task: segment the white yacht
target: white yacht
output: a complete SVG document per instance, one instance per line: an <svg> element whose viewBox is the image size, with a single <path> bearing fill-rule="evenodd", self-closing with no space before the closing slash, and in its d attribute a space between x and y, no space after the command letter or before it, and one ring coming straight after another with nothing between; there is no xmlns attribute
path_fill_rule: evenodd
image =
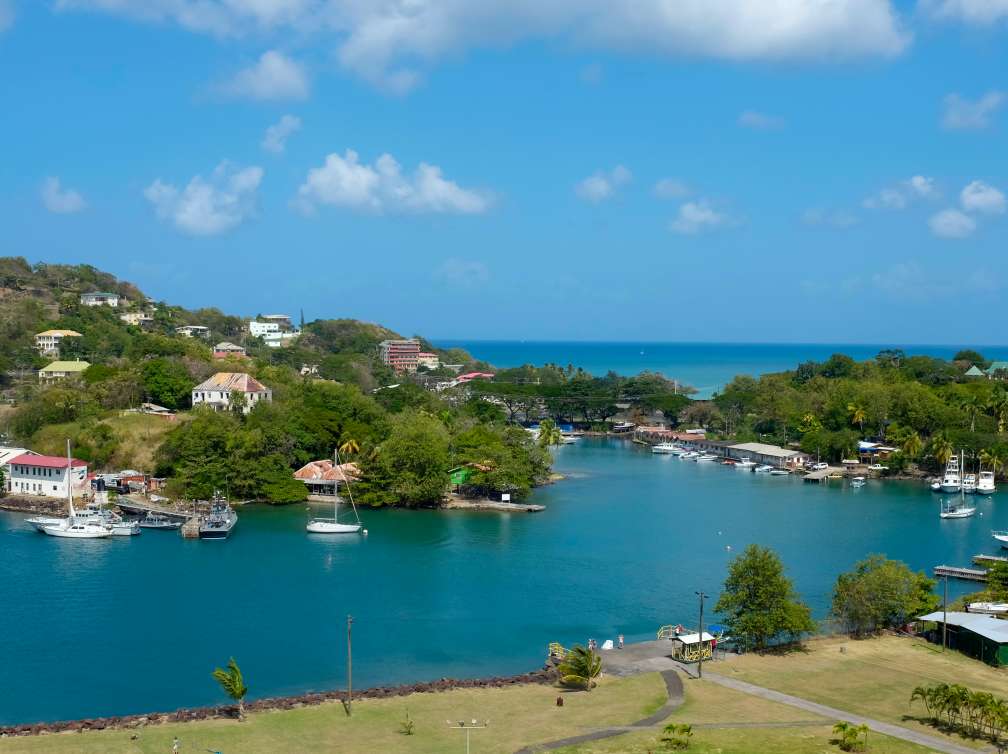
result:
<svg viewBox="0 0 1008 754"><path fill-rule="evenodd" d="M705 453L698 456L695 460L698 462L712 462L717 460L718 456L714 454L709 453Z"/></svg>
<svg viewBox="0 0 1008 754"><path fill-rule="evenodd" d="M735 465L736 470L748 471L752 471L757 464L748 457L742 457Z"/></svg>
<svg viewBox="0 0 1008 754"><path fill-rule="evenodd" d="M860 488L866 485L866 481L865 477L861 476L856 476L851 481L850 486L854 488Z"/></svg>
<svg viewBox="0 0 1008 754"><path fill-rule="evenodd" d="M342 523L338 520L339 508L338 483L334 480L334 513L333 518L321 518L311 519L306 526L306 532L314 534L350 534L362 532L362 525L350 492L349 481L339 464L338 449L334 454L334 469L339 471L351 501L356 523Z"/></svg>
<svg viewBox="0 0 1008 754"><path fill-rule="evenodd" d="M1008 531L1000 530L995 530L991 532L993 538L1004 548L1008 548Z"/></svg>
<svg viewBox="0 0 1008 754"><path fill-rule="evenodd" d="M70 451L70 443L68 439L67 444L67 488L69 517L62 519L58 519L58 522L45 524L41 528L42 533L53 537L89 539L106 538L112 536L112 527L102 522L95 521L91 516L78 517L73 505L72 482L72 463Z"/></svg>
<svg viewBox="0 0 1008 754"><path fill-rule="evenodd" d="M674 442L660 442L652 447L652 453L657 454L674 454L679 448Z"/></svg>
<svg viewBox="0 0 1008 754"><path fill-rule="evenodd" d="M769 473L771 475L781 476L791 474L787 469L779 468L772 468Z"/></svg>
<svg viewBox="0 0 1008 754"><path fill-rule="evenodd" d="M976 490L977 494L986 495L992 494L996 489L995 485L994 472L980 470Z"/></svg>
<svg viewBox="0 0 1008 754"><path fill-rule="evenodd" d="M977 488L977 479L975 474L971 473L964 475L962 482L962 492L965 494L972 494L976 492Z"/></svg>
<svg viewBox="0 0 1008 754"><path fill-rule="evenodd" d="M757 465L754 469L754 473L768 473L773 471L774 467L770 465L766 464Z"/></svg>
<svg viewBox="0 0 1008 754"><path fill-rule="evenodd" d="M971 613L982 613L992 615L1003 615L1008 614L1008 603L974 602L967 604L967 611Z"/></svg>
<svg viewBox="0 0 1008 754"><path fill-rule="evenodd" d="M97 502L88 504L82 511L78 511L78 518L93 523L103 524L111 527L112 536L134 536L141 534L141 528L138 521L127 520L118 514L108 509L104 508Z"/></svg>
<svg viewBox="0 0 1008 754"><path fill-rule="evenodd" d="M694 459L698 458L700 454L695 451L686 451L680 455L680 459Z"/></svg>
<svg viewBox="0 0 1008 754"><path fill-rule="evenodd" d="M949 458L945 472L940 483L940 490L947 494L960 492L962 485L960 473L960 465L958 456L953 455Z"/></svg>

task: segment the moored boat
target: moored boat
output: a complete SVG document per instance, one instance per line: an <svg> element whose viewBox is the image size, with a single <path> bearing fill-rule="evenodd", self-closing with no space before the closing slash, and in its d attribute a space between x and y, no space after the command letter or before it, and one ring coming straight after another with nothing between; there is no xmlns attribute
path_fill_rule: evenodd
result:
<svg viewBox="0 0 1008 754"><path fill-rule="evenodd" d="M225 500L215 496L208 515L201 517L199 527L199 539L226 539L237 522L238 518L237 514Z"/></svg>
<svg viewBox="0 0 1008 754"><path fill-rule="evenodd" d="M773 466L765 464L760 464L762 465L757 465L754 469L754 473L768 473L774 470Z"/></svg>
<svg viewBox="0 0 1008 754"><path fill-rule="evenodd" d="M850 483L851 487L858 488L865 486L866 482L865 477L861 476L857 476L852 479Z"/></svg>
<svg viewBox="0 0 1008 754"><path fill-rule="evenodd" d="M671 454L676 452L679 448L674 442L660 442L652 447L652 453L657 454Z"/></svg>
<svg viewBox="0 0 1008 754"><path fill-rule="evenodd" d="M976 493L983 495L989 495L996 491L995 485L994 472L981 470L979 473L979 477L977 482Z"/></svg>
<svg viewBox="0 0 1008 754"><path fill-rule="evenodd" d="M971 517L976 513L976 507L961 505L951 506L943 506L940 514L940 518L945 519L959 519Z"/></svg>
<svg viewBox="0 0 1008 754"><path fill-rule="evenodd" d="M993 530L991 533L993 538L1004 548L1008 548L1008 531L1002 530Z"/></svg>
<svg viewBox="0 0 1008 754"><path fill-rule="evenodd" d="M736 466L736 470L748 471L752 471L757 464L751 460L748 456L744 456L737 462Z"/></svg>
<svg viewBox="0 0 1008 754"><path fill-rule="evenodd" d="M144 518L139 519L137 523L140 528L151 529L178 530L184 522L171 519L164 515L152 511L148 511Z"/></svg>
<svg viewBox="0 0 1008 754"><path fill-rule="evenodd" d="M960 473L960 464L958 456L953 455L949 459L944 474L940 483L940 490L947 494L960 492L962 485Z"/></svg>
<svg viewBox="0 0 1008 754"><path fill-rule="evenodd" d="M695 460L698 462L712 462L717 460L718 456L714 454L709 453L705 453L697 456Z"/></svg>
<svg viewBox="0 0 1008 754"><path fill-rule="evenodd" d="M1001 615L1008 614L1008 603L976 602L972 602L967 604L967 612L976 613L982 613L992 615Z"/></svg>
<svg viewBox="0 0 1008 754"><path fill-rule="evenodd" d="M350 489L349 480L339 462L338 448L334 453L334 470L338 470L342 476L342 480L349 496L356 521L355 523L343 523L339 521L339 508L338 483L334 478L333 494L334 498L334 514L332 519L324 518L311 519L306 526L306 532L316 534L350 534L362 532L362 525Z"/></svg>
<svg viewBox="0 0 1008 754"><path fill-rule="evenodd" d="M975 474L969 473L964 476L962 482L962 492L965 494L972 494L976 492L977 488L977 479Z"/></svg>

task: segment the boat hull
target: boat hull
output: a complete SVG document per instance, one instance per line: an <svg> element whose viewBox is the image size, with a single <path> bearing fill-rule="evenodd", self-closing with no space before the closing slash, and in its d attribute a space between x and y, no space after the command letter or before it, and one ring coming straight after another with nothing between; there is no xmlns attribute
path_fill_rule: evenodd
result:
<svg viewBox="0 0 1008 754"><path fill-rule="evenodd" d="M50 536L61 538L82 539L101 539L108 538L112 536L111 530L98 528L94 529L81 529L65 528L57 526L48 526L43 529L44 533Z"/></svg>
<svg viewBox="0 0 1008 754"><path fill-rule="evenodd" d="M943 483L940 485L940 489L943 493L950 494L959 492L962 486L958 484L949 484Z"/></svg>
<svg viewBox="0 0 1008 754"><path fill-rule="evenodd" d="M306 529L307 533L320 534L351 534L360 532L362 526L358 524L345 524L329 521L312 521L307 524Z"/></svg>

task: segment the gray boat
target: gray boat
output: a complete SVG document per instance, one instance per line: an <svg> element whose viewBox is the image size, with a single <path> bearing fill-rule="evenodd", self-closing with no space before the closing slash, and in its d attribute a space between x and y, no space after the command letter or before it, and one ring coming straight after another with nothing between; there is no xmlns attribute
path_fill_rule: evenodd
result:
<svg viewBox="0 0 1008 754"><path fill-rule="evenodd" d="M238 519L237 513L224 501L215 499L211 505L210 513L200 519L199 534L199 539L224 539L228 537L231 531L236 524Z"/></svg>
<svg viewBox="0 0 1008 754"><path fill-rule="evenodd" d="M164 515L149 510L146 515L138 520L138 525L142 528L148 529L177 530L182 526L183 522L179 520L174 520Z"/></svg>

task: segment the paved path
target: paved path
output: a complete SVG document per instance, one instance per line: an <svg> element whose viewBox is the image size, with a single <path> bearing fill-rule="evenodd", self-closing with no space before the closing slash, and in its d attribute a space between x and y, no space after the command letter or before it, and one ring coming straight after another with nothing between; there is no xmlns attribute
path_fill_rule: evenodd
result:
<svg viewBox="0 0 1008 754"><path fill-rule="evenodd" d="M771 701L788 705L834 720L846 721L857 725L864 724L874 731L948 754L974 754L978 751L997 751L990 747L978 749L961 745L947 739L858 715L736 679L726 677L715 673L705 672L704 680Z"/></svg>
<svg viewBox="0 0 1008 754"><path fill-rule="evenodd" d="M683 686L681 678L675 670L662 670L661 675L665 683L669 698L661 708L651 715L628 726L615 726L559 740L532 745L519 750L516 754L530 754L562 748L568 746L614 737L638 729L651 727L663 721L677 708L683 703Z"/></svg>

